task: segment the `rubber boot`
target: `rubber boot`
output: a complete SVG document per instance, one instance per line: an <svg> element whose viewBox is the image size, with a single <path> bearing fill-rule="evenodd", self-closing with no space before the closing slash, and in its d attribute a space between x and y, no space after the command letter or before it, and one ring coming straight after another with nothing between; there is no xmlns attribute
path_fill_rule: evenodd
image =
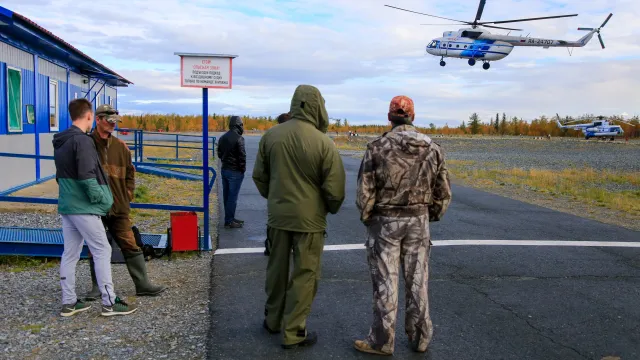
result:
<svg viewBox="0 0 640 360"><path fill-rule="evenodd" d="M135 285L137 296L154 296L166 290L165 286L154 285L150 283L147 274L144 256L142 252L137 252L133 253L127 252L128 253L123 252L123 253L129 273Z"/></svg>
<svg viewBox="0 0 640 360"><path fill-rule="evenodd" d="M90 269L92 285L92 289L85 296L85 301L93 301L101 298L101 293L97 283L97 280L95 270L95 265L93 259L93 257L90 257L89 260Z"/></svg>

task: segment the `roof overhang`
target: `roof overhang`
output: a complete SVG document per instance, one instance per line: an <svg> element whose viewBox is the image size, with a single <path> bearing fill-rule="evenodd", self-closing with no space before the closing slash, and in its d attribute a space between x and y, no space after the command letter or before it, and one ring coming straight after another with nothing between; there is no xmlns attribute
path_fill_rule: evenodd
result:
<svg viewBox="0 0 640 360"><path fill-rule="evenodd" d="M106 85L117 87L126 86L133 83L90 57L29 19L23 16L0 6L0 38L11 45L29 52L35 53L43 58L80 74L104 81Z"/></svg>

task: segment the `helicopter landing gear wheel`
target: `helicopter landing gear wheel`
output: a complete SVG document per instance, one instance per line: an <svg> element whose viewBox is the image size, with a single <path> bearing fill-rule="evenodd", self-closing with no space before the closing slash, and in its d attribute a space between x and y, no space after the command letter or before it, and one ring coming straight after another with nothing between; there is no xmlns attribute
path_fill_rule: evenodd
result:
<svg viewBox="0 0 640 360"><path fill-rule="evenodd" d="M468 63L470 66L474 66L476 64L476 60L474 59L470 59L469 58Z"/></svg>
<svg viewBox="0 0 640 360"><path fill-rule="evenodd" d="M446 64L447 63L443 60L440 61L440 66L443 66L443 68Z"/></svg>
<svg viewBox="0 0 640 360"><path fill-rule="evenodd" d="M485 62L483 65L483 69L488 70L490 68L490 64L489 62Z"/></svg>

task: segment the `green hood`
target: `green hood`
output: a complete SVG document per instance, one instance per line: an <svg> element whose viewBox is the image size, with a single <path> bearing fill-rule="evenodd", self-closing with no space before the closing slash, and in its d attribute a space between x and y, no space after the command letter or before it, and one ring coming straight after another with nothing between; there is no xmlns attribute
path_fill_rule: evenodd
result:
<svg viewBox="0 0 640 360"><path fill-rule="evenodd" d="M328 131L329 120L325 105L325 101L320 92L316 87L309 85L299 85L296 89L292 98L290 109L290 113L291 119L296 119L312 123L317 129L324 133Z"/></svg>

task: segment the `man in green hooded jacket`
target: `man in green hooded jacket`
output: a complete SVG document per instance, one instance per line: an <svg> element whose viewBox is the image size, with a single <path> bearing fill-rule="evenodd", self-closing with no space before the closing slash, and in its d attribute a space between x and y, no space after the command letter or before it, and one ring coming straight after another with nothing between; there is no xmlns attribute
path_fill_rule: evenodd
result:
<svg viewBox="0 0 640 360"><path fill-rule="evenodd" d="M290 119L266 132L260 141L252 176L253 180L261 195L267 199L269 237L272 242L266 277L266 292L267 296L263 326L271 333L278 333L283 329L284 335L282 346L287 349L315 344L318 336L313 332L307 332L306 321L316 294L320 274L327 213L337 214L345 198L345 173L342 160L333 142L326 134L329 122L324 99L318 89L309 85L299 85L295 91L290 106ZM291 250L293 250L293 271L289 281L289 267Z"/></svg>

